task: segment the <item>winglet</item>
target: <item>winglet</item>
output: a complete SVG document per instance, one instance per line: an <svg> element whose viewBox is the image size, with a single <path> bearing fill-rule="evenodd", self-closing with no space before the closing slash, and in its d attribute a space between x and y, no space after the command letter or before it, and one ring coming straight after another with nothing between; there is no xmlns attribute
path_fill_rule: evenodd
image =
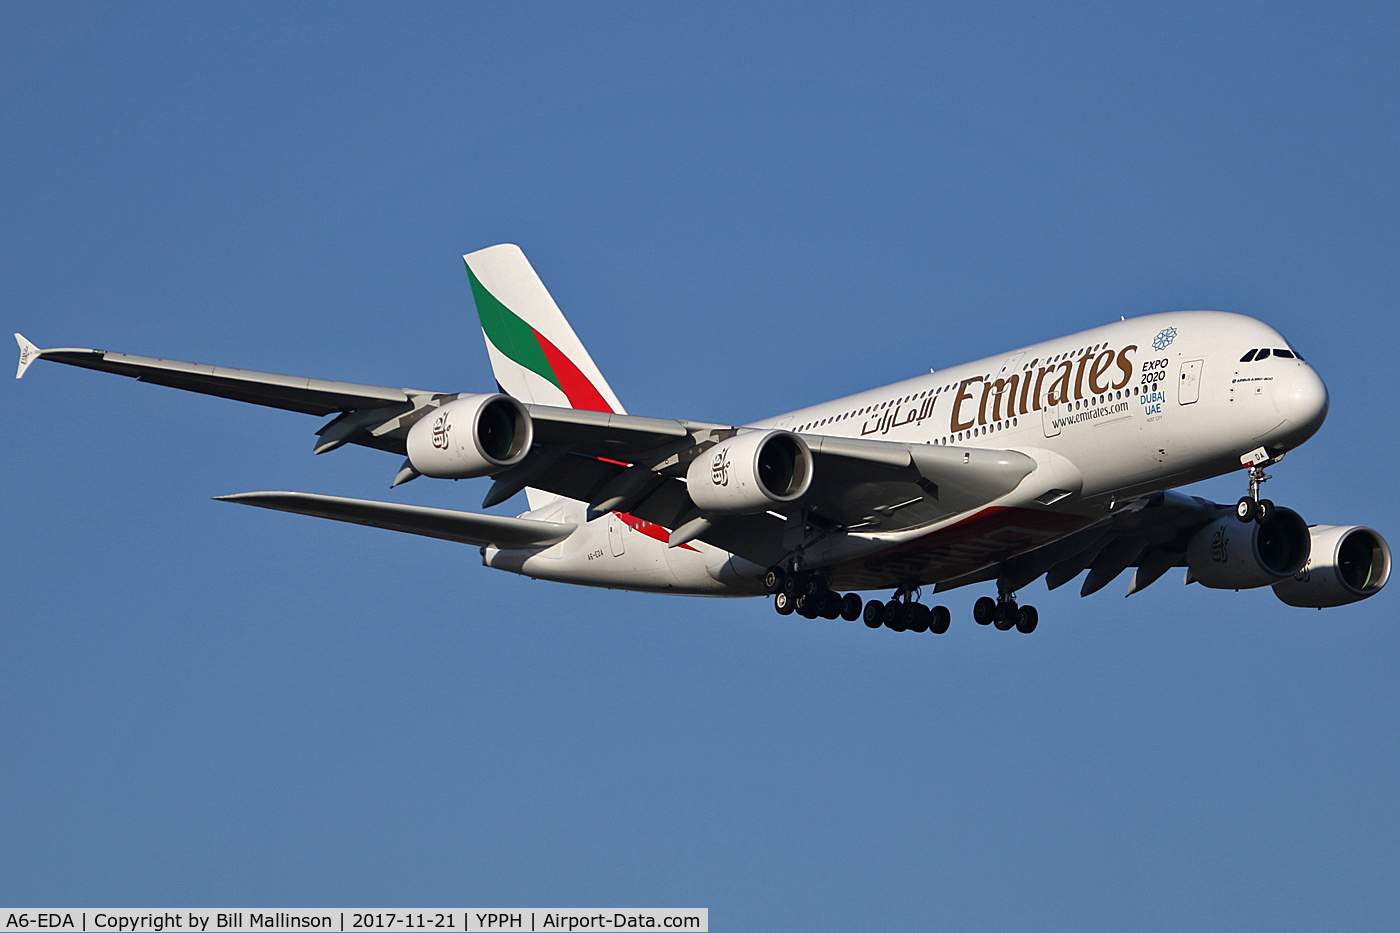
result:
<svg viewBox="0 0 1400 933"><path fill-rule="evenodd" d="M16 379L22 378L28 367L41 356L43 351L18 333L13 334L20 348L20 356L17 370Z"/></svg>

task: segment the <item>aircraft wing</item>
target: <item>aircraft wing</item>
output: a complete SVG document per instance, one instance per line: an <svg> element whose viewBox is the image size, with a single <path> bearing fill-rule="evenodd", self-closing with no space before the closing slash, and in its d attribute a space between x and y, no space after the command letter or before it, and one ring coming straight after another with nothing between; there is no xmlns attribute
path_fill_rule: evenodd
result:
<svg viewBox="0 0 1400 933"><path fill-rule="evenodd" d="M576 524L551 522L297 492L250 492L217 497L217 501L225 501L398 531L479 546L492 545L510 548L552 545L567 538L576 528Z"/></svg>
<svg viewBox="0 0 1400 933"><path fill-rule="evenodd" d="M40 359L136 378L141 381L287 410L322 416L342 411L397 405L409 402L416 396L433 394L416 390L382 387L299 377L82 348L40 349L16 333L22 351L16 379L21 378L32 363Z"/></svg>
<svg viewBox="0 0 1400 933"><path fill-rule="evenodd" d="M1013 592L1044 576L1050 590L1066 584L1088 570L1080 591L1082 597L1097 592L1129 568L1135 568L1127 596L1145 589L1173 567L1186 566L1185 553L1192 536L1207 524L1232 511L1232 507L1168 490L1123 503L1112 514L1072 534L1006 561L967 575L943 580L936 587L938 592L1001 577Z"/></svg>
<svg viewBox="0 0 1400 933"><path fill-rule="evenodd" d="M323 453L349 442L404 455L407 429L433 407L457 397L457 393L369 385L255 371L84 348L40 349L21 335L15 334L21 352L16 378L22 378L31 364L41 359L134 378L144 382L317 416L338 416L319 430L315 453ZM527 405L534 420L537 444L553 447L562 446L593 456L635 456L691 434L688 422L533 405Z"/></svg>

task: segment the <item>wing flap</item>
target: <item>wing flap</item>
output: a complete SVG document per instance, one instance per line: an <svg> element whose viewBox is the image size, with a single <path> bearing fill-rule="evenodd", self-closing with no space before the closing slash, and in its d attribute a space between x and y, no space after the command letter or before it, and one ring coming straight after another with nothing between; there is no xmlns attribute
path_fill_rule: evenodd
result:
<svg viewBox="0 0 1400 933"><path fill-rule="evenodd" d="M271 491L245 493L216 497L217 501L224 501L397 531L479 546L492 545L509 548L552 545L566 539L578 526L571 523L559 523L306 493Z"/></svg>

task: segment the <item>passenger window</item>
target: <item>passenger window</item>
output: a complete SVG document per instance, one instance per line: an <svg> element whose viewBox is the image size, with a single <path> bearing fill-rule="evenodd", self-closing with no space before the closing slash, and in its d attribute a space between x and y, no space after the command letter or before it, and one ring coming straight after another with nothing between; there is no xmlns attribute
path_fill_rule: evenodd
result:
<svg viewBox="0 0 1400 933"><path fill-rule="evenodd" d="M1262 348L1258 353L1255 359L1257 361L1265 359L1270 355L1270 348Z"/></svg>
<svg viewBox="0 0 1400 933"><path fill-rule="evenodd" d="M1240 360L1241 363L1246 363L1253 360L1258 349L1251 349L1242 356Z"/></svg>
<svg viewBox="0 0 1400 933"><path fill-rule="evenodd" d="M1273 352L1275 357L1291 359L1295 357L1292 351L1285 349L1280 349L1276 348Z"/></svg>

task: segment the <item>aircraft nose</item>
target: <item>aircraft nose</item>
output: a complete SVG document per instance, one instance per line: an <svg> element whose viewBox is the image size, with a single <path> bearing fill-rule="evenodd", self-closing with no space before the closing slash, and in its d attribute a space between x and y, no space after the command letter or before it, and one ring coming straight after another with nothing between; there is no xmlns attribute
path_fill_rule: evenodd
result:
<svg viewBox="0 0 1400 933"><path fill-rule="evenodd" d="M1323 381L1313 368L1303 363L1296 370L1286 387L1284 395L1280 400L1280 409L1293 431L1302 436L1294 443L1299 443L1316 432L1321 427L1329 409L1329 394Z"/></svg>

